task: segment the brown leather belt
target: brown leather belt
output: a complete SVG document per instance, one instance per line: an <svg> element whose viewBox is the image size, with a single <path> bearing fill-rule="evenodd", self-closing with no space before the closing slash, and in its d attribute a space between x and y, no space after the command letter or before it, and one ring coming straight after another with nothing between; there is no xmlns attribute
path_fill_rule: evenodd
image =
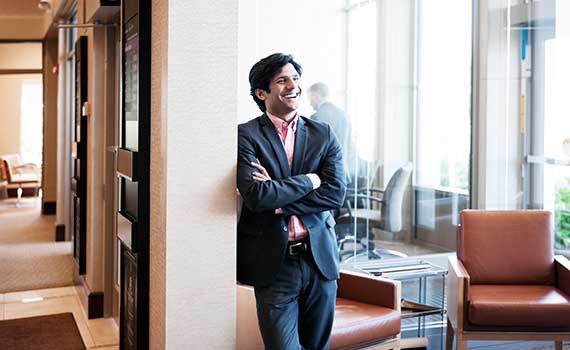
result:
<svg viewBox="0 0 570 350"><path fill-rule="evenodd" d="M292 256L294 256L302 254L308 252L309 248L309 241L306 237L304 239L296 241L289 241L287 247L287 253Z"/></svg>

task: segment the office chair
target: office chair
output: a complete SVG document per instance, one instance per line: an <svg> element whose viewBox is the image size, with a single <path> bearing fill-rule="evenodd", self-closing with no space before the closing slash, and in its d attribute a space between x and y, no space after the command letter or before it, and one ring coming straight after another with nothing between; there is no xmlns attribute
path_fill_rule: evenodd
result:
<svg viewBox="0 0 570 350"><path fill-rule="evenodd" d="M389 181L385 189L367 188L347 194L343 211L336 219L338 225L348 225L352 234L348 234L338 240L339 253L341 261L350 259L353 254L353 250L345 250L346 243L351 243L361 246L356 251L356 255L368 254L369 258L378 259L384 256L390 256L407 257L403 253L387 249L375 248L372 241L374 237L372 229L375 228L396 234L403 230L403 208L405 197L410 181L412 169L412 164L408 163L396 171ZM356 238L354 233L356 230Z"/></svg>

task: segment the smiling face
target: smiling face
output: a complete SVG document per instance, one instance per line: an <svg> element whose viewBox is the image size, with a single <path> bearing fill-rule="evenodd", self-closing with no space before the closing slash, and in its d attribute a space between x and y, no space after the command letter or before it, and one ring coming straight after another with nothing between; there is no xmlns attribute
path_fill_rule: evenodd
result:
<svg viewBox="0 0 570 350"><path fill-rule="evenodd" d="M299 106L302 89L300 83L300 76L292 64L288 63L271 79L269 86L269 92L262 89L256 89L255 94L260 100L264 101L267 111L276 116L287 121L294 117Z"/></svg>

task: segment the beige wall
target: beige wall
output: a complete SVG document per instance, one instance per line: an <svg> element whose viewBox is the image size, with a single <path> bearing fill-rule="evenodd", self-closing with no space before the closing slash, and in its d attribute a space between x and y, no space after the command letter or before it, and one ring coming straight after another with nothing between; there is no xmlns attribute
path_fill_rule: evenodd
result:
<svg viewBox="0 0 570 350"><path fill-rule="evenodd" d="M151 77L151 132L150 201L151 214L150 221L150 274L149 299L153 301L149 305L150 332L149 337L149 349L158 350L166 349L165 329L166 277L166 187L166 137L167 127L166 122L167 94L168 22L168 2L160 0L152 0L152 9L153 19L151 40L153 47L151 61L152 66Z"/></svg>
<svg viewBox="0 0 570 350"><path fill-rule="evenodd" d="M26 16L16 17L0 16L0 39L40 39L44 38L45 28L46 30L44 17L34 16Z"/></svg>
<svg viewBox="0 0 570 350"><path fill-rule="evenodd" d="M105 219L104 194L103 189L105 177L105 129L106 107L104 103L105 99L105 91L106 67L105 62L106 32L105 28L88 29L88 100L90 107L88 118L87 165L87 217L86 228L87 232L86 273L85 278L92 292L104 292L104 270L105 254L104 247Z"/></svg>
<svg viewBox="0 0 570 350"><path fill-rule="evenodd" d="M23 42L21 43L0 43L0 69L42 69L42 42Z"/></svg>
<svg viewBox="0 0 570 350"><path fill-rule="evenodd" d="M52 68L57 62L57 53L58 47L57 40L45 40L45 54L43 59L45 68L44 73L44 121L43 156L42 179L43 195L42 202L56 202L57 194L57 79L57 75L53 73Z"/></svg>

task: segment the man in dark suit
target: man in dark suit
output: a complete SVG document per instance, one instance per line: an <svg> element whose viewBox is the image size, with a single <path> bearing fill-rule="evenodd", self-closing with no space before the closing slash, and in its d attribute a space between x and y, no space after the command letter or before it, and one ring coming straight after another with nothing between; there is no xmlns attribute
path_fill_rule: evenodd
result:
<svg viewBox="0 0 570 350"><path fill-rule="evenodd" d="M266 349L284 350L315 349L328 349L334 314L339 266L334 227L335 223L330 211L342 205L346 189L341 149L330 126L300 116L297 112L302 90L300 83L301 67L290 55L274 54L259 61L252 67L249 77L252 97L264 114L238 126L238 163L237 178L238 188L244 201L237 230L237 280L254 286L260 329Z"/></svg>
<svg viewBox="0 0 570 350"><path fill-rule="evenodd" d="M319 82L310 86L308 92L310 103L315 111L315 113L309 117L313 120L329 124L332 128L341 146L343 155L344 167L347 178L347 183L351 182L357 166L356 161L356 150L352 138L352 130L350 122L347 115L344 110L335 105L329 101L330 91L328 86L325 83Z"/></svg>

